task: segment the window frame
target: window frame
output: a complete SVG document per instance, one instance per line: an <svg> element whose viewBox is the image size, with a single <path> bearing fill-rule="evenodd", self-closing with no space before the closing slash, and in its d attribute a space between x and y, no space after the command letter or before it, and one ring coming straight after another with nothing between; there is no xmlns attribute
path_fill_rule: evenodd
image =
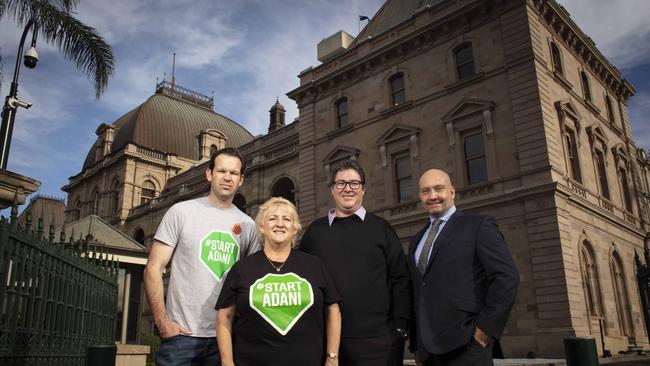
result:
<svg viewBox="0 0 650 366"><path fill-rule="evenodd" d="M393 164L393 179L395 191L395 198L397 204L401 204L409 202L416 198L413 181L413 171L411 161L411 157L408 151L402 151L395 154L392 159ZM398 173L398 161L405 161L406 166L409 174L405 176L400 177ZM402 197L401 182L407 183L411 188L410 196Z"/></svg>
<svg viewBox="0 0 650 366"><path fill-rule="evenodd" d="M591 103L592 101L592 95L591 93L590 82L587 74L583 69L580 73L581 80L582 84L583 94L585 101Z"/></svg>
<svg viewBox="0 0 650 366"><path fill-rule="evenodd" d="M619 167L617 171L618 172L619 184L621 189L621 193L622 201L623 206L628 213L633 213L633 202L626 169L623 167Z"/></svg>
<svg viewBox="0 0 650 366"><path fill-rule="evenodd" d="M149 179L146 179L142 184L140 188L140 201L139 205L142 205L151 202L156 196L156 192L157 192L155 183ZM149 183L153 186L153 189L148 188L145 188L145 184L146 184ZM151 192L151 196L145 195L145 192ZM149 198L148 200L145 198Z"/></svg>
<svg viewBox="0 0 650 366"><path fill-rule="evenodd" d="M469 186L489 181L485 138L482 128L477 128L471 130L465 131L461 133L462 151L465 172L464 176L467 184ZM482 143L482 154L469 157L468 155L467 146L468 138L473 137L479 135ZM470 162L478 160L478 159L482 159L483 163L482 165L485 179L473 181L471 175Z"/></svg>
<svg viewBox="0 0 650 366"><path fill-rule="evenodd" d="M564 78L564 72L562 59L562 55L560 50L559 47L555 41L551 41L550 44L551 58L553 69L553 71L560 75Z"/></svg>
<svg viewBox="0 0 650 366"><path fill-rule="evenodd" d="M572 179L582 184L582 171L580 163L580 157L579 150L578 137L575 131L568 126L565 126L564 131L563 138L565 146L565 154L569 175Z"/></svg>
<svg viewBox="0 0 650 366"><path fill-rule="evenodd" d="M455 70L455 75L457 81L465 80L477 74L473 47L472 42L467 42L457 46L454 50L453 55ZM469 53L469 59L467 60L459 61L459 56L460 52L468 49ZM471 71L466 75L461 75L461 70L471 65Z"/></svg>
<svg viewBox="0 0 650 366"><path fill-rule="evenodd" d="M403 72L399 72L389 78L389 82L391 97L391 106L397 106L406 103L407 99L406 92L406 80ZM395 84L394 84L396 80L401 80L402 84L401 89L395 90ZM400 94L401 93L402 98L401 102L396 100L396 95Z"/></svg>
<svg viewBox="0 0 650 366"><path fill-rule="evenodd" d="M601 288L597 262L589 241L586 240L581 243L580 254L581 268L580 268L583 290L585 298L587 310L587 314L589 317L602 319L604 316L602 297L602 292Z"/></svg>
<svg viewBox="0 0 650 366"><path fill-rule="evenodd" d="M606 109L607 117L608 122L613 125L616 125L615 112L614 114L613 104L612 104L610 96L606 94L604 97L605 101L605 105Z"/></svg>
<svg viewBox="0 0 650 366"><path fill-rule="evenodd" d="M464 166L465 162L463 146L463 136L468 131L477 130L481 130L483 134L484 148L487 170L487 181L476 184L479 186L492 182L501 178L500 168L497 163L499 154L498 154L495 143L495 126L498 121L493 117L495 114L496 103L492 101L472 98L464 98L441 118L447 130L449 147L453 152L453 170L459 174L455 177L457 192L469 188L473 189L477 187L469 187L466 170Z"/></svg>
<svg viewBox="0 0 650 366"><path fill-rule="evenodd" d="M336 119L336 125L337 129L344 128L350 126L349 113L349 99L346 97L341 97L334 103L334 107ZM341 111L341 106L345 103L345 111L343 114ZM342 119L345 118L345 122L343 126Z"/></svg>
<svg viewBox="0 0 650 366"><path fill-rule="evenodd" d="M611 192L609 188L609 181L607 175L607 168L606 155L604 151L599 148L595 148L593 154L594 158L594 162L596 174L596 180L598 184L600 194L604 198L611 201Z"/></svg>
<svg viewBox="0 0 650 366"><path fill-rule="evenodd" d="M622 262L619 254L615 250L611 252L610 259L610 271L614 295L615 305L620 334L627 337L634 336L634 333L629 311L630 307L630 303L625 278L625 274Z"/></svg>

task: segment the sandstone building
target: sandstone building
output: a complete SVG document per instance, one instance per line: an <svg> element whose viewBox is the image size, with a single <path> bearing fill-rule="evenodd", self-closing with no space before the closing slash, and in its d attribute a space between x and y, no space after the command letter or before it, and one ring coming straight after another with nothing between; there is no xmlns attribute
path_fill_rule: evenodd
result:
<svg viewBox="0 0 650 366"><path fill-rule="evenodd" d="M332 204L326 185L329 170L344 159L355 158L366 168L366 208L392 222L404 244L424 224L426 215L417 202L417 179L424 170L435 167L449 171L456 187L458 208L496 216L522 276L520 292L501 343L506 356L525 356L529 351L544 356L563 356L562 338L571 335L592 335L611 352L649 347L644 308L637 285L634 256L647 248L650 164L646 153L633 144L626 102L636 91L571 19L569 13L554 0L388 0L356 38L340 32L319 44L319 64L299 73L299 86L286 94L298 104L300 118L289 125L284 122L284 109L278 102L271 108L268 134L255 138L231 120L212 112L211 99L166 83L147 101L112 124L102 124L81 172L63 188L69 194L65 220L70 223L90 214L97 214L140 243L149 245L162 216L173 203L208 193L204 174L210 149L238 145L249 162L244 185L235 202L253 216L259 204L272 195L282 195L297 203L304 224L324 214Z"/></svg>

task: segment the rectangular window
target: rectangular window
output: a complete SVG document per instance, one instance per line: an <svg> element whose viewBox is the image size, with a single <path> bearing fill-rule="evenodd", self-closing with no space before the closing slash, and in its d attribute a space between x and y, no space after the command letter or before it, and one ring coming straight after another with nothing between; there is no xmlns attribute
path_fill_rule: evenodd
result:
<svg viewBox="0 0 650 366"><path fill-rule="evenodd" d="M395 76L391 81L391 85L392 97L393 105L397 105L402 104L406 101L405 89L404 84L404 78L402 74Z"/></svg>
<svg viewBox="0 0 650 366"><path fill-rule="evenodd" d="M553 41L551 44L551 52L554 71L563 76L564 76L562 62L560 52L558 47Z"/></svg>
<svg viewBox="0 0 650 366"><path fill-rule="evenodd" d="M600 150L596 150L595 157L596 162L597 166L598 180L600 187L602 196L610 201L610 195L607 178L606 171L606 167L604 158L604 154Z"/></svg>
<svg viewBox="0 0 650 366"><path fill-rule="evenodd" d="M487 172L486 159L484 146L483 135L481 131L478 131L464 136L464 151L468 184L470 185L488 180Z"/></svg>
<svg viewBox="0 0 650 366"><path fill-rule="evenodd" d="M582 183L581 172L579 160L578 149L574 133L569 128L565 132L565 140L569 164L570 176L575 180Z"/></svg>
<svg viewBox="0 0 650 366"><path fill-rule="evenodd" d="M606 108L609 122L612 124L615 124L615 121L614 112L610 97L609 96L605 96Z"/></svg>
<svg viewBox="0 0 650 366"><path fill-rule="evenodd" d="M337 103L337 113L338 127L341 128L346 127L348 124L348 104L347 99L343 99Z"/></svg>
<svg viewBox="0 0 650 366"><path fill-rule="evenodd" d="M397 191L397 199L398 203L408 202L413 196L413 189L411 175L411 169L410 158L407 154L406 156L401 156L395 159L395 175Z"/></svg>
<svg viewBox="0 0 650 366"><path fill-rule="evenodd" d="M458 79L462 80L471 76L475 74L474 62L473 58L472 45L470 44L466 44L460 48L455 51L456 66Z"/></svg>
<svg viewBox="0 0 650 366"><path fill-rule="evenodd" d="M582 82L584 97L586 101L591 101L591 93L590 89L589 80L587 74L583 71L581 74Z"/></svg>
<svg viewBox="0 0 650 366"><path fill-rule="evenodd" d="M628 212L632 212L632 203L631 194L628 183L626 171L624 169L620 169L619 172L619 179L622 190L624 201L625 207Z"/></svg>

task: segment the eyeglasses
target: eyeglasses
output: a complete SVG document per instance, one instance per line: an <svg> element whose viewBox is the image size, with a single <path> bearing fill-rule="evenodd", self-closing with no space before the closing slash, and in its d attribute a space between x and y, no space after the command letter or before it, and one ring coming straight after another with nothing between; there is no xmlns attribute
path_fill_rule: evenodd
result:
<svg viewBox="0 0 650 366"><path fill-rule="evenodd" d="M339 190L344 190L347 184L348 186L349 184L350 189L355 190L359 189L364 183L362 181L356 180L347 181L343 180L338 180L331 183L331 185L335 187Z"/></svg>

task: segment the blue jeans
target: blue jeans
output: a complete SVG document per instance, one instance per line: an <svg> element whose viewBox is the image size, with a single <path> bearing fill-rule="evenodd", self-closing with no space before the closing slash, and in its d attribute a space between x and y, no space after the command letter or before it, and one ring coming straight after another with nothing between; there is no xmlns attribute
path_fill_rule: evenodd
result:
<svg viewBox="0 0 650 366"><path fill-rule="evenodd" d="M194 337L179 335L161 341L161 345L156 354L156 362L157 366L217 366L221 365L220 357L215 337L205 338Z"/></svg>

